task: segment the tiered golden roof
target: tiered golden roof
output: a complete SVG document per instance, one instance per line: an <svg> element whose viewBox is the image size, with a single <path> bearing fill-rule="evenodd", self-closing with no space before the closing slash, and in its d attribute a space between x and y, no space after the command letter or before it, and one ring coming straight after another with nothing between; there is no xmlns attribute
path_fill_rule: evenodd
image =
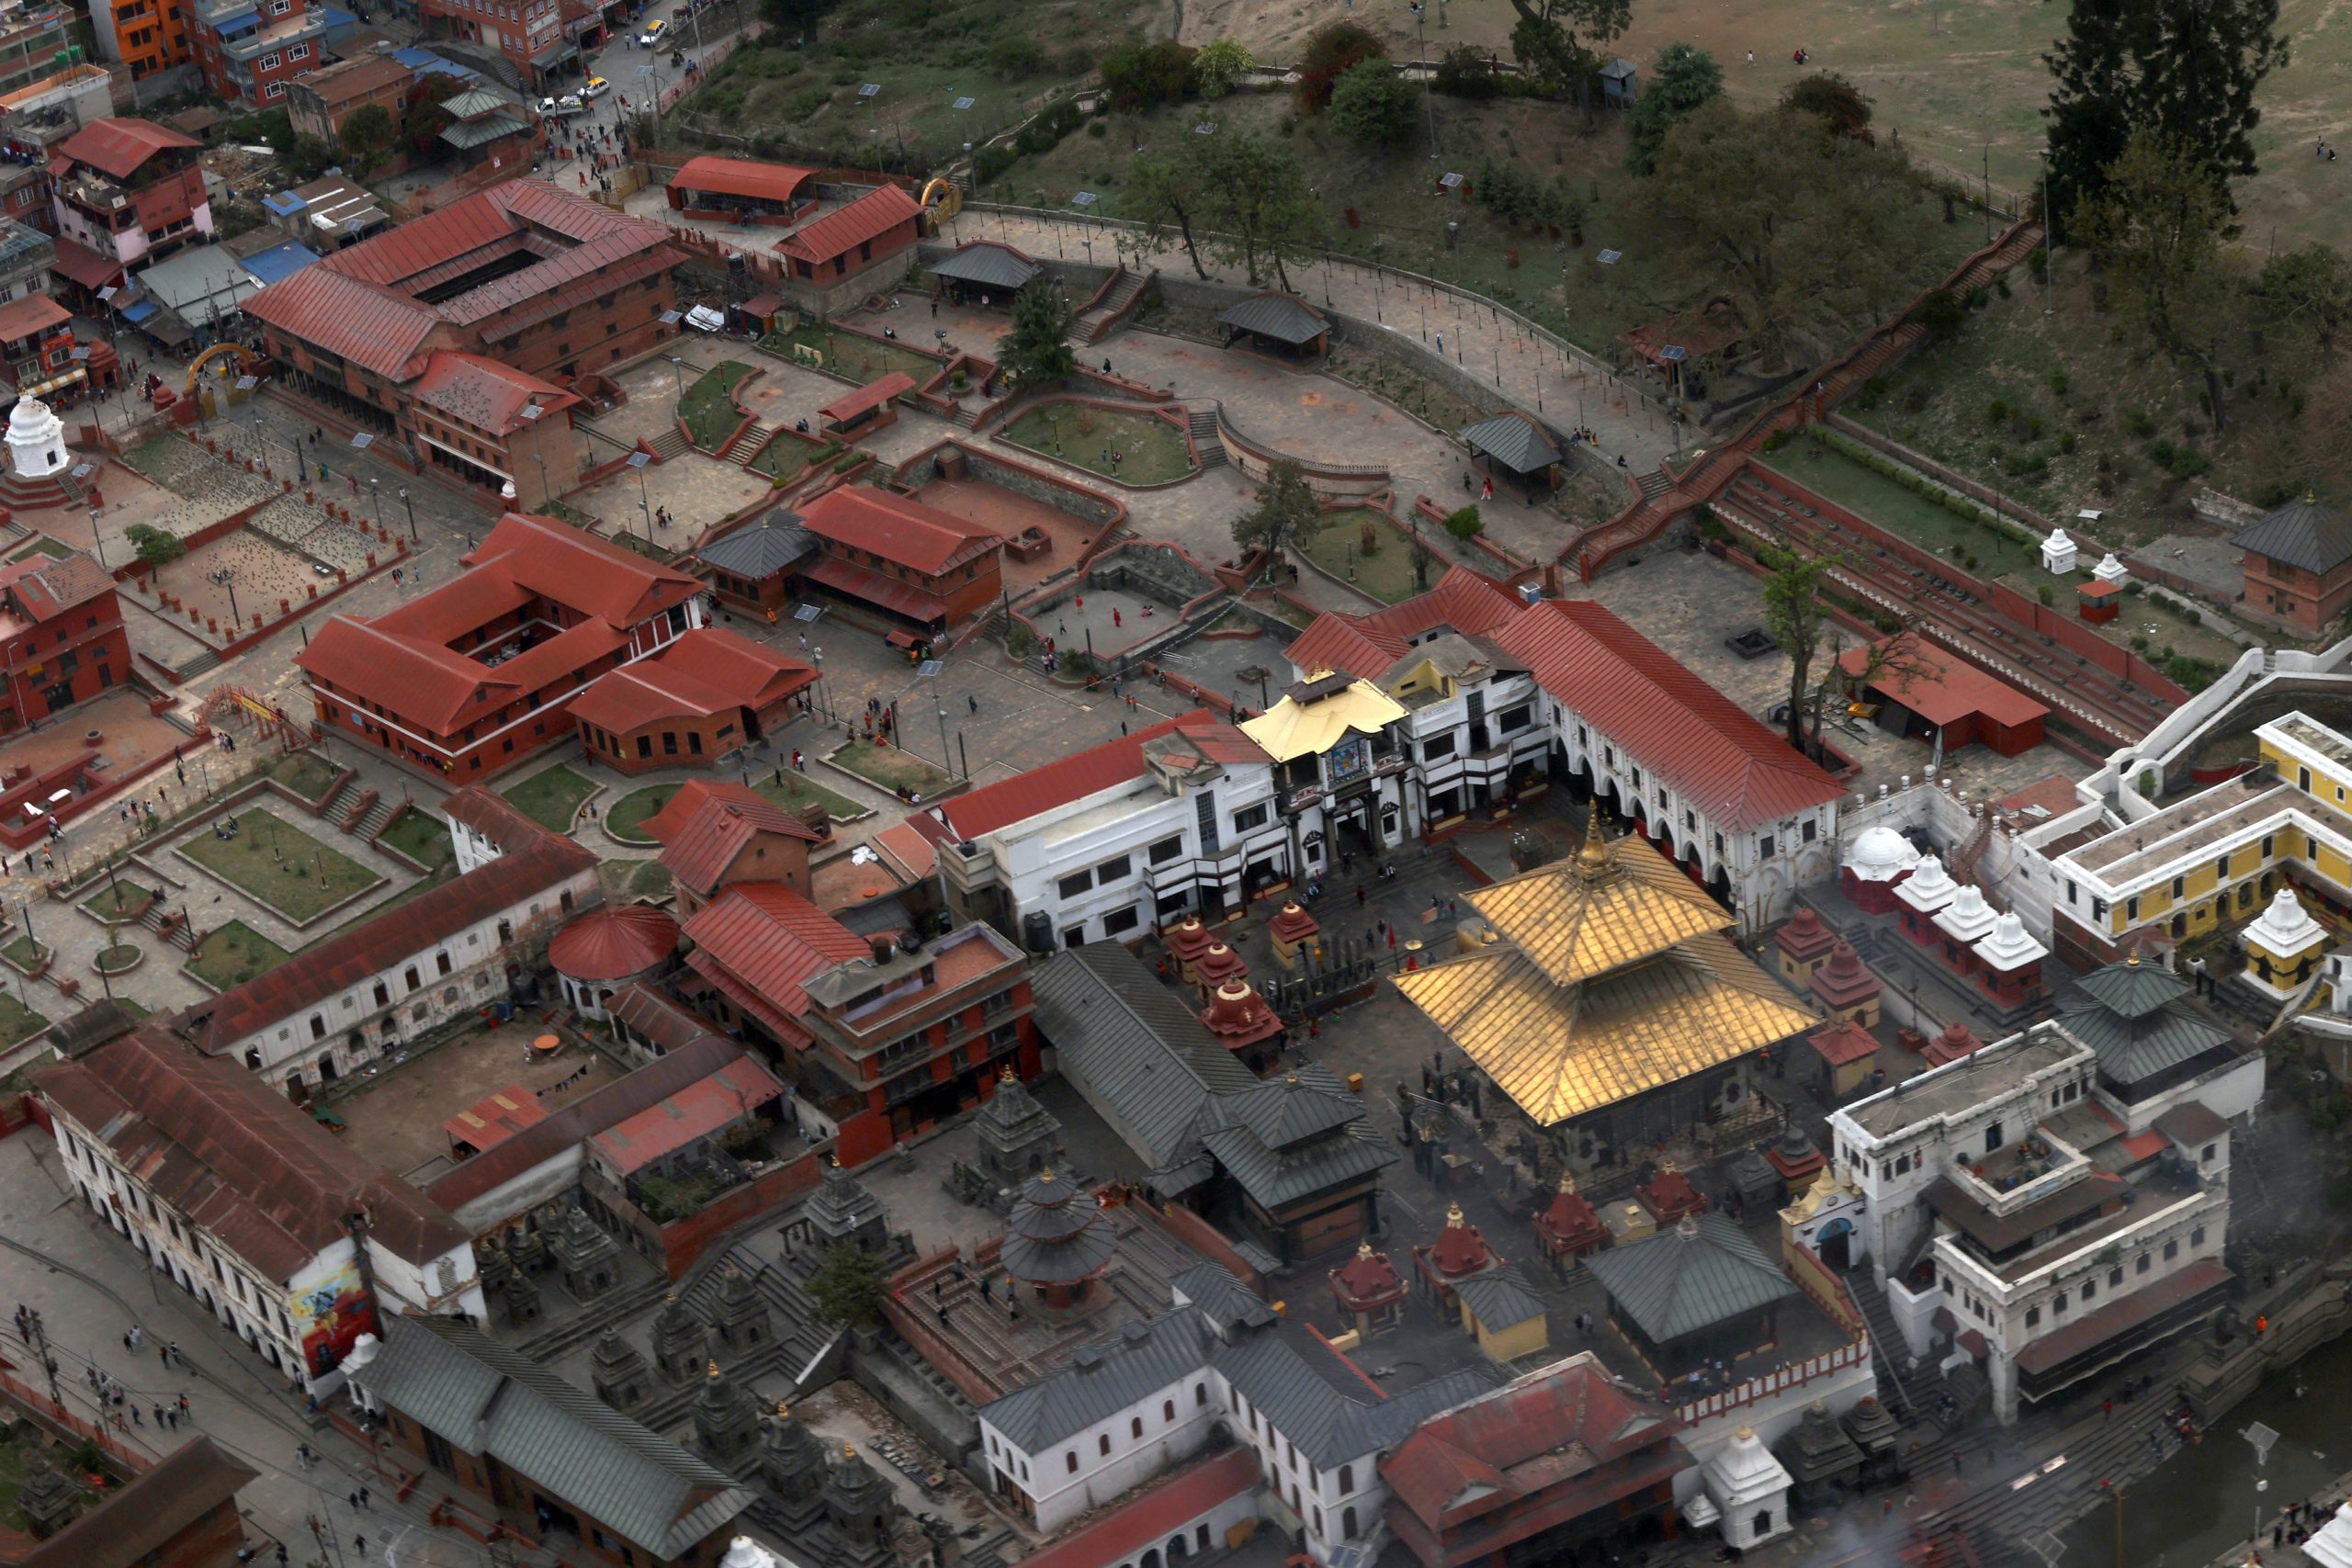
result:
<svg viewBox="0 0 2352 1568"><path fill-rule="evenodd" d="M1819 1020L1722 935L1731 919L1650 846L1637 840L1604 841L1595 820L1578 854L1469 896L1507 942L1394 979L1402 994L1441 1027L1535 1121L1548 1126L1667 1085L1815 1026Z"/></svg>

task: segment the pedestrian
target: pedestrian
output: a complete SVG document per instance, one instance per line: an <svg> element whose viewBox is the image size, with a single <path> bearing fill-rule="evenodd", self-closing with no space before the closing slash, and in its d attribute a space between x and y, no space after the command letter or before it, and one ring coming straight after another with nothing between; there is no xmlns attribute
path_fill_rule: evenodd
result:
<svg viewBox="0 0 2352 1568"><path fill-rule="evenodd" d="M976 695L967 694L967 704L969 711L972 715L977 715L978 708Z"/></svg>
<svg viewBox="0 0 2352 1568"><path fill-rule="evenodd" d="M370 1511L370 1491L366 1485L362 1485L358 1492L359 1506L363 1511Z"/></svg>
<svg viewBox="0 0 2352 1568"><path fill-rule="evenodd" d="M175 1431L178 1426L179 1415L178 1410L167 1405L164 1410L164 1414L171 1429Z"/></svg>
<svg viewBox="0 0 2352 1568"><path fill-rule="evenodd" d="M189 1398L184 1392L177 1396L177 1406L182 1415L190 1414Z"/></svg>
<svg viewBox="0 0 2352 1568"><path fill-rule="evenodd" d="M168 1348L164 1346L158 1346L158 1352L159 1363L168 1371L170 1365L170 1356Z"/></svg>
<svg viewBox="0 0 2352 1568"><path fill-rule="evenodd" d="M130 1419L134 1426L143 1426L139 1406L132 1404L128 1407Z"/></svg>
<svg viewBox="0 0 2352 1568"><path fill-rule="evenodd" d="M1363 907L1366 901L1366 891L1363 886L1359 885L1355 890L1355 896L1359 908Z"/></svg>
<svg viewBox="0 0 2352 1568"><path fill-rule="evenodd" d="M347 1506L355 1512L359 1509L359 1498L357 1494L356 1490L347 1494Z"/></svg>
<svg viewBox="0 0 2352 1568"><path fill-rule="evenodd" d="M1955 1476L1959 1477L1964 1473L1964 1464L1963 1456L1956 1450L1952 1457Z"/></svg>
<svg viewBox="0 0 2352 1568"><path fill-rule="evenodd" d="M175 1341L172 1341L167 1346L171 1364L175 1366L184 1366L179 1347Z"/></svg>
<svg viewBox="0 0 2352 1568"><path fill-rule="evenodd" d="M165 1425L163 1406L159 1404L154 1404L151 1408L154 1420L154 1425L158 1430L163 1430Z"/></svg>
<svg viewBox="0 0 2352 1568"><path fill-rule="evenodd" d="M2111 1422L2114 1404L2113 1397L2108 1397L2102 1401L2103 1423Z"/></svg>
<svg viewBox="0 0 2352 1568"><path fill-rule="evenodd" d="M306 1443L298 1446L297 1456L299 1468L307 1472L311 1463L311 1453Z"/></svg>
<svg viewBox="0 0 2352 1568"><path fill-rule="evenodd" d="M1444 344L1442 331L1436 334L1436 348L1441 358L1444 352Z"/></svg>
<svg viewBox="0 0 2352 1568"><path fill-rule="evenodd" d="M355 1550L357 1555L363 1559L367 1556L367 1539L364 1533L355 1533L354 1540Z"/></svg>

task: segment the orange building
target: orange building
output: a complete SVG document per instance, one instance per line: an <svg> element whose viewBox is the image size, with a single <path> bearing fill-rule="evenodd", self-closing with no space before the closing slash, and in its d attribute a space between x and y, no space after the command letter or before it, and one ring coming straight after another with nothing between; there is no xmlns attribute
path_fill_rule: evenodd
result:
<svg viewBox="0 0 2352 1568"><path fill-rule="evenodd" d="M729 631L706 626L684 634L653 655L602 675L571 706L587 758L629 774L677 765L711 766L780 728L801 711L794 699L816 682L815 669Z"/></svg>
<svg viewBox="0 0 2352 1568"><path fill-rule="evenodd" d="M1001 595L1001 536L989 528L892 492L865 487L842 487L804 504L798 522L818 541L819 554L800 566L803 580L817 596L829 598L891 629L905 628L933 637L983 611Z"/></svg>

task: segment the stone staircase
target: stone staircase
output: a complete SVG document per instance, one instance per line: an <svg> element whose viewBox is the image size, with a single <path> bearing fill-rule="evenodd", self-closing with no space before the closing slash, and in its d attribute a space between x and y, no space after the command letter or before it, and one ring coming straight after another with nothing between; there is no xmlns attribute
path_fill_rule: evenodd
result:
<svg viewBox="0 0 2352 1568"><path fill-rule="evenodd" d="M650 447L657 462L667 462L683 455L690 445L684 432L673 423L660 432L645 444Z"/></svg>
<svg viewBox="0 0 2352 1568"><path fill-rule="evenodd" d="M668 1280L657 1277L599 1300L594 1307L541 1332L512 1343L510 1348L545 1363L599 1335L607 1324L624 1321L653 1308L671 1289Z"/></svg>
<svg viewBox="0 0 2352 1568"><path fill-rule="evenodd" d="M1204 473L1231 466L1224 445L1218 434L1216 413L1215 410L1193 409L1189 412L1191 431Z"/></svg>
<svg viewBox="0 0 2352 1568"><path fill-rule="evenodd" d="M1088 348L1102 342L1126 313L1150 281L1149 274L1138 273L1122 265L1109 291L1092 307L1078 317L1068 341L1073 348Z"/></svg>
<svg viewBox="0 0 2352 1568"><path fill-rule="evenodd" d="M371 842L383 831L406 806L406 802L379 797L370 805L352 829L354 835Z"/></svg>
<svg viewBox="0 0 2352 1568"><path fill-rule="evenodd" d="M719 454L721 460L741 465L746 464L781 427L780 423L754 420L744 427Z"/></svg>
<svg viewBox="0 0 2352 1568"><path fill-rule="evenodd" d="M1869 1269L1856 1269L1844 1278L1865 1320L1872 1349L1873 1364L1883 1380L1893 1388L1897 1402L1906 1415L1916 1419L1928 1415L1929 1406L1939 1402L1929 1385L1933 1381L1925 1369L1914 1366L1906 1342L1892 1315L1891 1306Z"/></svg>
<svg viewBox="0 0 2352 1568"><path fill-rule="evenodd" d="M1674 483L1672 477L1662 468L1639 473L1635 481L1640 493L1645 500L1654 500L1672 490Z"/></svg>
<svg viewBox="0 0 2352 1568"><path fill-rule="evenodd" d="M175 675L183 682L221 666L222 660L217 650L207 649L181 665L175 667Z"/></svg>
<svg viewBox="0 0 2352 1568"><path fill-rule="evenodd" d="M162 937L166 942L192 953L197 944L187 924L183 922L167 934L163 931L164 921L170 904L165 900L158 899L146 909L140 919L141 926Z"/></svg>

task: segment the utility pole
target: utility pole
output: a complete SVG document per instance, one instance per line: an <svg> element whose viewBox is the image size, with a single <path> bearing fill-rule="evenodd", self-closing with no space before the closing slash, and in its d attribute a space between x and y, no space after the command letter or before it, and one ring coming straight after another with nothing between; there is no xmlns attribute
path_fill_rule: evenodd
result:
<svg viewBox="0 0 2352 1568"><path fill-rule="evenodd" d="M44 1319L38 1310L28 1309L26 1326L28 1339L44 1370L51 1400L57 1412L62 1415L65 1410L59 1382L59 1365L47 1338Z"/></svg>

